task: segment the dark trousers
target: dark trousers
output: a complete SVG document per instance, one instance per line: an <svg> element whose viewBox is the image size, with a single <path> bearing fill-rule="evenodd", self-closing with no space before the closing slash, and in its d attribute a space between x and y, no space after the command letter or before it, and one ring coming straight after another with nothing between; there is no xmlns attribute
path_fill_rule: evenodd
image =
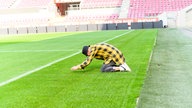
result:
<svg viewBox="0 0 192 108"><path fill-rule="evenodd" d="M117 65L114 63L116 62L112 61L108 64L103 64L101 68L101 72L114 72L116 71L112 68Z"/></svg>

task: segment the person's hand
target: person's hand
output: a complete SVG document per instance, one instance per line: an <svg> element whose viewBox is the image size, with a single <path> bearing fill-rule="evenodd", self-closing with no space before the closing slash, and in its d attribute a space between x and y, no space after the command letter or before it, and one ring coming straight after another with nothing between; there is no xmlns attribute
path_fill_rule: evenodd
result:
<svg viewBox="0 0 192 108"><path fill-rule="evenodd" d="M79 66L74 66L70 69L72 70L75 71L73 70L78 70Z"/></svg>

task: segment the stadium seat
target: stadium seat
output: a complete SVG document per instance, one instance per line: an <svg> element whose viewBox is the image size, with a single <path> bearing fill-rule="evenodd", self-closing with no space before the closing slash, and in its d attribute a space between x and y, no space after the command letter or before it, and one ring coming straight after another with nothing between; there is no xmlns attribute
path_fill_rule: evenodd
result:
<svg viewBox="0 0 192 108"><path fill-rule="evenodd" d="M47 8L49 4L52 0L0 0L1 3L0 4L1 13L0 16L0 27L2 28L11 27L36 26L48 24L49 17L52 15L46 12L42 12L39 10Z"/></svg>
<svg viewBox="0 0 192 108"><path fill-rule="evenodd" d="M99 9L95 8L97 9L87 9L68 11L68 15L64 18L68 19L72 19L76 21L82 21L99 20L114 19L118 19L119 15L119 7L118 9L114 8L103 8Z"/></svg>
<svg viewBox="0 0 192 108"><path fill-rule="evenodd" d="M81 3L80 8L84 9L87 8L93 8L108 7L116 7L121 6L122 2L122 0L83 0Z"/></svg>
<svg viewBox="0 0 192 108"><path fill-rule="evenodd" d="M0 9L5 9L10 8L12 4L13 4L15 0L0 0Z"/></svg>
<svg viewBox="0 0 192 108"><path fill-rule="evenodd" d="M155 16L164 12L171 11L177 11L190 5L191 3L192 5L192 0L144 0L146 1L142 0L130 0L130 5L128 14L128 18L139 18Z"/></svg>
<svg viewBox="0 0 192 108"><path fill-rule="evenodd" d="M17 7L25 8L32 7L45 7L52 1L50 0L20 0L19 5L18 3Z"/></svg>

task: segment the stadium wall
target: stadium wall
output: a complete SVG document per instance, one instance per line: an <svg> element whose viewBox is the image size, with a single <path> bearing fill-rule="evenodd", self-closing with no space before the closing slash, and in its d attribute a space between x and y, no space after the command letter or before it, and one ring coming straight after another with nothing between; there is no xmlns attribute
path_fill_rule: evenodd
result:
<svg viewBox="0 0 192 108"><path fill-rule="evenodd" d="M187 11L186 19L186 23L188 27L192 27L192 7L188 13Z"/></svg>
<svg viewBox="0 0 192 108"><path fill-rule="evenodd" d="M167 13L165 12L161 13L163 14L158 15L159 22L160 21L164 22L163 23L163 27L166 28L168 26L167 17Z"/></svg>
<svg viewBox="0 0 192 108"><path fill-rule="evenodd" d="M178 12L177 21L177 27L181 28L182 27L192 27L192 19L191 21L192 17L192 5L191 5L187 7Z"/></svg>
<svg viewBox="0 0 192 108"><path fill-rule="evenodd" d="M119 23L114 23L96 24L91 24L73 25L65 25L47 26L30 27L26 27L10 28L0 28L0 35L11 35L24 34L28 34L45 33L62 32L68 32L85 31L93 31L110 30L120 30L137 29L146 29L159 28L163 28L163 24L162 21L156 21L154 22L135 22L130 25L129 24L125 22Z"/></svg>
<svg viewBox="0 0 192 108"><path fill-rule="evenodd" d="M177 14L177 12L175 11L171 12L166 12L167 22L167 27L172 28L176 28Z"/></svg>
<svg viewBox="0 0 192 108"><path fill-rule="evenodd" d="M150 22L132 22L131 25L131 29L148 29L159 28L163 28L163 21L161 20L162 21Z"/></svg>
<svg viewBox="0 0 192 108"><path fill-rule="evenodd" d="M10 28L0 28L0 36L7 35L11 35L26 34L30 34L45 33L62 32L69 32L86 31L93 31L110 30L124 30L128 29L128 23L115 23L111 24L112 23L108 24L91 24L75 25L63 25L51 26L47 26L31 27L26 27Z"/></svg>

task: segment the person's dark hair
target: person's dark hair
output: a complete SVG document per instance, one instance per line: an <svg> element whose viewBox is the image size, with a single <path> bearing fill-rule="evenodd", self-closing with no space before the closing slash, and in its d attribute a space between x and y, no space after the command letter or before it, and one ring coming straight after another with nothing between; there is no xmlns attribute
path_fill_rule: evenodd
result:
<svg viewBox="0 0 192 108"><path fill-rule="evenodd" d="M83 46L82 53L83 54L86 56L89 56L87 55L88 49L88 48L91 46Z"/></svg>

